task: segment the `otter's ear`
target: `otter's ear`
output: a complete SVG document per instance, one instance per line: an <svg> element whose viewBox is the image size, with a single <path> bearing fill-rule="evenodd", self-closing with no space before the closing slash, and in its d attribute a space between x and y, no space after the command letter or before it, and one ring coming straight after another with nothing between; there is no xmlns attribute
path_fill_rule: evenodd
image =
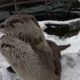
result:
<svg viewBox="0 0 80 80"><path fill-rule="evenodd" d="M30 18L40 29L40 25L39 25L37 20L34 16L30 16Z"/></svg>
<svg viewBox="0 0 80 80"><path fill-rule="evenodd" d="M10 66L6 68L8 69L7 70L11 73L15 73L15 72L11 66Z"/></svg>

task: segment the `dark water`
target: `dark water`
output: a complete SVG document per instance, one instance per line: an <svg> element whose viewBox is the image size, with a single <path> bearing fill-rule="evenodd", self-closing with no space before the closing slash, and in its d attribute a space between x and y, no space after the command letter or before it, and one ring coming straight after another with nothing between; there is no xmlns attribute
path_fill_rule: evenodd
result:
<svg viewBox="0 0 80 80"><path fill-rule="evenodd" d="M43 13L33 13L33 14L37 19L38 20L40 21L45 20L55 20L62 21L66 20L75 19L80 17L80 14L76 13L66 12L53 12L47 13L41 12Z"/></svg>
<svg viewBox="0 0 80 80"><path fill-rule="evenodd" d="M80 30L80 28L79 27L74 29L73 30L73 25L72 27L66 24L65 25L59 24L46 24L47 28L43 31L50 35L55 35L60 37L61 38L71 37L72 36L78 34L78 33ZM52 26L55 26L55 28L50 27Z"/></svg>

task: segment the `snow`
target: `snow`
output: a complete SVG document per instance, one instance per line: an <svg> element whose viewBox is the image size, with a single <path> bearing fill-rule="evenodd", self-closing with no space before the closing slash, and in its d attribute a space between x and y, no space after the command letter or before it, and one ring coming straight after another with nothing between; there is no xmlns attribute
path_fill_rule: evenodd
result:
<svg viewBox="0 0 80 80"><path fill-rule="evenodd" d="M55 24L55 23L58 24L68 24L73 23L79 21L80 21L80 18L76 18L78 19L67 20L69 21L65 20L67 21L59 21L47 20L38 22L40 25L42 22L42 27L44 23L45 26L46 23Z"/></svg>
<svg viewBox="0 0 80 80"><path fill-rule="evenodd" d="M78 34L71 37L68 37L64 39L60 39L59 37L54 35L50 35L44 32L43 32L45 36L46 39L53 41L58 45L70 44L72 45L68 48L62 51L61 52L62 56L61 61L62 69L61 80L80 80L80 44L79 46L80 42L80 31ZM15 74L9 73L6 69L9 65L5 58L0 54L0 80L20 80L19 77ZM64 23L62 24L66 23L64 24L70 24L70 23L78 20L80 19L73 19L75 20L64 21L53 21L51 20L47 21L43 21L39 22L40 25L42 30L44 30L46 27L47 26L44 24L48 23L52 23L50 24L54 23L53 24L56 22L57 24ZM4 34L0 33L0 37Z"/></svg>
<svg viewBox="0 0 80 80"><path fill-rule="evenodd" d="M70 44L72 45L68 48L62 51L61 52L62 56L61 61L62 69L61 80L80 80L80 31L78 34L71 37L68 37L64 39L60 39L59 37L54 35L50 35L44 32L43 32L45 36L46 39L53 41L58 45ZM56 24L70 24L76 21L80 21L80 19L75 19L73 20L65 21L52 21L48 20L50 21L45 21L39 22L40 26L43 25L41 26L45 26L43 28L41 27L43 31L45 31L43 30L47 27L45 25L46 23L55 24L55 23L56 22Z"/></svg>

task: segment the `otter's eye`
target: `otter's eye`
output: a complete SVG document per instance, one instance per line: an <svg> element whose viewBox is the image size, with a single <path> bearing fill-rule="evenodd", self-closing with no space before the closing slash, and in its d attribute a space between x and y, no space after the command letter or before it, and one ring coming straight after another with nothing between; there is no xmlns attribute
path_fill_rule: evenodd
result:
<svg viewBox="0 0 80 80"><path fill-rule="evenodd" d="M6 26L4 24L0 26L0 28L4 28Z"/></svg>

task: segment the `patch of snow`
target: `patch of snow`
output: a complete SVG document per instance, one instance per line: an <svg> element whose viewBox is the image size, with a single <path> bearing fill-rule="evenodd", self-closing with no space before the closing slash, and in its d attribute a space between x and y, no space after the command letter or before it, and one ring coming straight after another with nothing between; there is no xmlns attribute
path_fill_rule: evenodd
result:
<svg viewBox="0 0 80 80"><path fill-rule="evenodd" d="M38 22L42 30L45 30L47 28L45 24L43 23L45 22L40 22L42 21Z"/></svg>
<svg viewBox="0 0 80 80"><path fill-rule="evenodd" d="M80 21L80 18L76 18L78 19L67 20L69 21L65 20L67 21L55 21L51 20L39 21L39 24L42 24L42 26L45 24L49 23L50 24L56 24L54 23L59 24L68 24L73 23L79 21Z"/></svg>
<svg viewBox="0 0 80 80"><path fill-rule="evenodd" d="M73 53L64 54L64 55L62 55L61 63L62 63L62 76L61 76L61 80L80 80L80 52L75 53L73 52ZM74 54L73 53L74 53Z"/></svg>

